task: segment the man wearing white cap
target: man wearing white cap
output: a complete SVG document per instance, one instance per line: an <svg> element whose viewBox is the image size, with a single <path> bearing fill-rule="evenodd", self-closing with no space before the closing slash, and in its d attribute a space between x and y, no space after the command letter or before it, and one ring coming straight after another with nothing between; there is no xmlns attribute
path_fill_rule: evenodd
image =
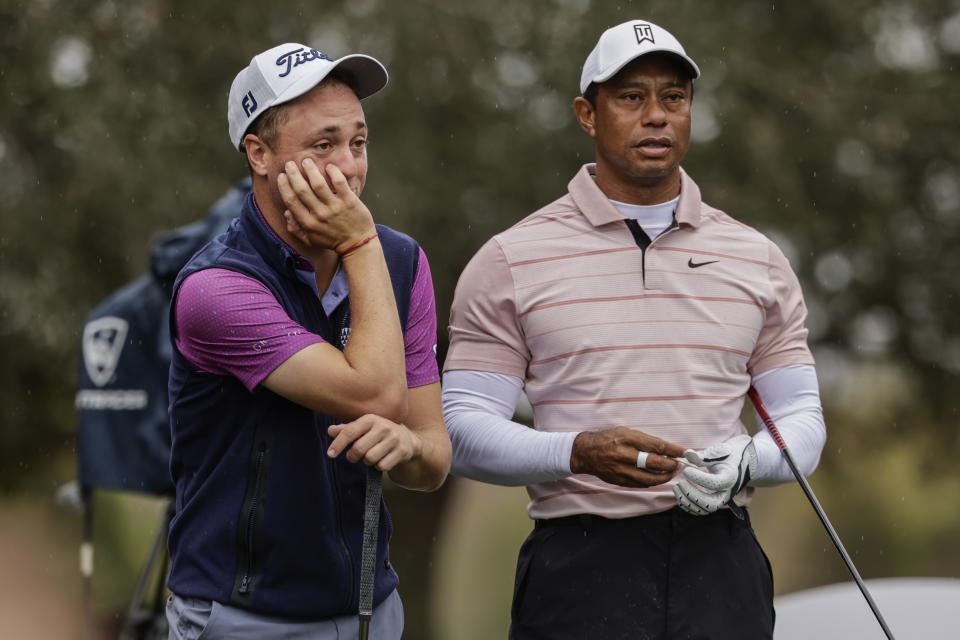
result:
<svg viewBox="0 0 960 640"><path fill-rule="evenodd" d="M653 23L636 19L606 30L585 62L574 108L580 127L595 140L596 163L585 165L569 183L567 194L489 240L470 261L459 280L450 316L450 344L443 375L444 413L454 446L453 473L487 482L527 486L534 529L519 552L510 638L658 638L772 638L772 574L744 509L755 486L791 481L792 474L766 430L751 437L739 418L747 388L756 387L807 475L816 467L825 437L813 360L806 342L805 309L799 284L782 252L763 235L704 203L696 183L679 167L690 143L693 84L701 71L673 35ZM522 389L534 408L534 430L510 421ZM679 455L696 465L679 473Z"/></svg>
<svg viewBox="0 0 960 640"><path fill-rule="evenodd" d="M256 56L234 79L228 102L229 140L246 156L254 189L230 229L199 251L177 276L170 315L174 350L169 383L172 436L171 471L176 489L176 514L171 523L168 616L171 638L355 638L368 628L377 639L401 637L403 613L389 556L390 521L378 492L367 488L368 474L379 489L379 470L409 489L433 490L443 482L450 464L450 445L441 414L433 290L427 257L411 237L377 224L360 198L367 172L367 126L360 100L380 90L388 82L385 68L373 58L357 54L333 60L316 49L295 43L280 45ZM364 593L372 609L364 614Z"/></svg>

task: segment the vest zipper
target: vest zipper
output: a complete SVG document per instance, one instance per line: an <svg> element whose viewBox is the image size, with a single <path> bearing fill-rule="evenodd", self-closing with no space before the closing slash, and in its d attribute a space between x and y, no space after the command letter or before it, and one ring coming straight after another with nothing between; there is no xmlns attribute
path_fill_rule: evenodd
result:
<svg viewBox="0 0 960 640"><path fill-rule="evenodd" d="M246 567L238 588L238 593L245 594L249 592L254 570L254 539L257 509L259 502L259 495L262 484L266 451L266 443L261 443L257 452L255 465L256 469L256 478L254 491L247 514L246 525Z"/></svg>
<svg viewBox="0 0 960 640"><path fill-rule="evenodd" d="M335 514L337 523L338 539L347 563L348 583L347 593L348 597L347 602L347 607L351 609L354 605L354 576L352 555L346 542L342 523L341 502L339 493L335 461L331 460L329 466L332 479L332 490L334 496Z"/></svg>

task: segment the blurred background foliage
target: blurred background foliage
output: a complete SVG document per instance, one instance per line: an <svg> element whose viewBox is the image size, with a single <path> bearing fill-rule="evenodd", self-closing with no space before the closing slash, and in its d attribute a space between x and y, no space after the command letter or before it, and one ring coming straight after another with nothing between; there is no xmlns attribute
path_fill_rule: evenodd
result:
<svg viewBox="0 0 960 640"><path fill-rule="evenodd" d="M335 57L358 50L379 57L391 72L389 86L364 104L371 129L370 172L364 197L377 219L417 237L430 256L437 294L441 358L446 347L446 316L459 270L489 236L562 194L579 165L592 159L592 144L572 119L581 63L604 28L639 16L674 31L703 70L694 101L694 143L684 165L710 203L770 235L781 245L801 279L810 311L810 338L817 360L830 438L813 484L865 577L960 574L958 480L954 461L959 441L956 390L960 365L960 133L956 115L960 102L960 4L959 0L666 2L579 0L355 0L297 3L50 0L0 0L0 408L0 536L14 531L38 545L29 521L57 530L40 557L50 575L74 562L67 540L80 537L76 517L51 507L54 488L75 477L73 399L83 318L103 297L147 271L149 245L159 234L203 217L210 204L247 170L226 134L225 101L230 82L252 55L282 41L303 41ZM522 490L487 487L454 479L430 497L388 489L397 527L394 552L408 609L408 637L503 637L516 548L528 529ZM848 578L797 487L759 491L754 524L773 561L778 593ZM123 607L152 508L103 497L97 614L108 619ZM80 589L69 586L62 601L73 603Z"/></svg>

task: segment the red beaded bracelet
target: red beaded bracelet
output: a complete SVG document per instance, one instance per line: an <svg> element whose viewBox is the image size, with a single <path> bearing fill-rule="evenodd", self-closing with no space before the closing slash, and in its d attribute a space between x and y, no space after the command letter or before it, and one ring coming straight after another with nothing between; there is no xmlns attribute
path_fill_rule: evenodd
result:
<svg viewBox="0 0 960 640"><path fill-rule="evenodd" d="M378 233L375 233L370 236L362 240L356 244L342 252L340 255L341 259L354 251L365 245L374 239L378 237Z"/></svg>

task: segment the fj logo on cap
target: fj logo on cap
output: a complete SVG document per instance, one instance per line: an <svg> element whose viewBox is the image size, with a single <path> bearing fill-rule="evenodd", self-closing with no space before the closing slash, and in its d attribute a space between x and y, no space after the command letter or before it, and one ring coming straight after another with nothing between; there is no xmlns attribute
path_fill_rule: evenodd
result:
<svg viewBox="0 0 960 640"><path fill-rule="evenodd" d="M279 74L279 77L285 77L290 73L293 68L310 61L317 60L332 60L327 56L313 48L305 51L302 47L283 54L276 60L276 66L285 67L284 73Z"/></svg>
<svg viewBox="0 0 960 640"><path fill-rule="evenodd" d="M644 41L648 41L652 44L655 44L651 26L648 24L640 24L638 25L634 25L634 29L638 44L642 44Z"/></svg>
<svg viewBox="0 0 960 640"><path fill-rule="evenodd" d="M241 105L245 114L248 116L252 115L258 108L258 104L253 94L251 90L242 98Z"/></svg>

